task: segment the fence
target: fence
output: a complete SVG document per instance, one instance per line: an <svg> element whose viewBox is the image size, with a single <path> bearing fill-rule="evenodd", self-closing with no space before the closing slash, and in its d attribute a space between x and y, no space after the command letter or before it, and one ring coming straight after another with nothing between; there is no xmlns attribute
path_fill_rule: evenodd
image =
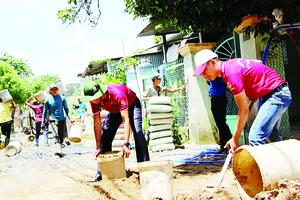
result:
<svg viewBox="0 0 300 200"><path fill-rule="evenodd" d="M184 90L174 93L167 93L167 96L170 96L172 99L173 105L174 119L179 126L184 127L188 127L188 112L187 97L186 90ZM177 60L172 62L165 65L165 86L168 88L177 88L182 86L185 82L184 67L183 58L181 58ZM152 80L151 79L152 74L148 76L144 76L142 80L143 87L143 91L144 91L152 84Z"/></svg>
<svg viewBox="0 0 300 200"><path fill-rule="evenodd" d="M166 64L165 81L165 86L168 88L176 88L180 87L185 84L185 80L184 67L183 58L181 58L177 60L170 63ZM167 93L168 96L172 97L173 107L174 105L174 119L177 120L177 124L180 126L184 127L188 127L188 110L187 95L186 90L184 90L174 93Z"/></svg>

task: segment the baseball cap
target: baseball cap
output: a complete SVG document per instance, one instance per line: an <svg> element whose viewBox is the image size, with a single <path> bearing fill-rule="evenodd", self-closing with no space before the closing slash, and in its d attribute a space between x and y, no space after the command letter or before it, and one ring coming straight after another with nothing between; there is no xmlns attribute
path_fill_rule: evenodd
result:
<svg viewBox="0 0 300 200"><path fill-rule="evenodd" d="M155 79L161 79L161 75L158 73L154 73L156 74L153 74L151 78L153 82Z"/></svg>
<svg viewBox="0 0 300 200"><path fill-rule="evenodd" d="M205 69L206 65L207 62L212 59L218 57L218 55L212 51L208 49L204 49L196 53L195 58L195 64L196 68L193 74L194 76L199 75L201 75Z"/></svg>
<svg viewBox="0 0 300 200"><path fill-rule="evenodd" d="M82 102L86 102L94 100L100 97L105 93L107 89L107 85L105 84L98 84L97 82L93 81L89 81L85 83L83 89L83 97L82 95L81 100Z"/></svg>
<svg viewBox="0 0 300 200"><path fill-rule="evenodd" d="M49 87L49 91L53 89L54 88L55 88L59 89L57 85L58 84L51 84Z"/></svg>

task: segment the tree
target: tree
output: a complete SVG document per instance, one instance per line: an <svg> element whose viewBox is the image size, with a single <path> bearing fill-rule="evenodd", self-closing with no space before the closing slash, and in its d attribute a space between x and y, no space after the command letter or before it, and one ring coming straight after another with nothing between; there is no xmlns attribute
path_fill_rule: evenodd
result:
<svg viewBox="0 0 300 200"><path fill-rule="evenodd" d="M258 18L258 22L252 31L259 33L270 33L273 29L273 23L278 22L272 14L275 9L282 11L281 21L278 23L293 23L300 22L300 0L254 0L250 1L240 0L229 0L225 1L217 0L180 0L175 1L155 0L125 0L126 8L126 12L133 14L135 18L140 17L149 17L150 21L161 24L165 27L171 26L176 28L181 31L186 32L192 31L195 32L199 32L208 30L215 27L221 31L231 31L240 24L244 17L250 15L256 15ZM286 31L286 32L291 38L300 52L300 31L297 29Z"/></svg>
<svg viewBox="0 0 300 200"><path fill-rule="evenodd" d="M54 74L47 74L45 75L37 76L32 78L31 83L32 81L31 93L33 94L39 91L47 89L50 85L51 84L60 80L60 77L58 75Z"/></svg>
<svg viewBox="0 0 300 200"><path fill-rule="evenodd" d="M6 52L4 52L2 56L0 58L0 62L5 62L14 67L14 68L19 76L24 77L28 77L32 75L33 75L32 71L27 61L21 58L17 58L10 55Z"/></svg>
<svg viewBox="0 0 300 200"><path fill-rule="evenodd" d="M13 66L6 62L2 62L1 64L0 62L0 91L6 89L8 89L15 102L21 106L23 105L30 96L41 90L45 90L51 83L56 82L60 78L56 75L50 75L52 74L33 77L26 77L22 78L18 75L17 71Z"/></svg>
<svg viewBox="0 0 300 200"><path fill-rule="evenodd" d="M21 104L19 103L24 103L25 97L26 99L27 94L24 95L24 85L22 84L22 80L19 76L15 70L13 66L12 66L7 63L3 62L4 63L0 63L0 90L8 89L11 95L15 101L16 103Z"/></svg>
<svg viewBox="0 0 300 200"><path fill-rule="evenodd" d="M70 25L76 22L85 24L84 23L88 22L88 25L95 28L97 25L101 15L100 5L99 2L101 0L69 0L67 1L68 5L69 6L65 8L58 11L57 14L58 18L62 20L62 23L69 26Z"/></svg>

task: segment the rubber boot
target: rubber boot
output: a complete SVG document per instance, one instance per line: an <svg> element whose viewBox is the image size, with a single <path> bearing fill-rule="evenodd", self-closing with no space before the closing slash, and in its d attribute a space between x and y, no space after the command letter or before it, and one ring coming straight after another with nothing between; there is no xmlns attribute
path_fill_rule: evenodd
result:
<svg viewBox="0 0 300 200"><path fill-rule="evenodd" d="M60 157L61 159L63 157L62 150L62 144L60 143L56 143L57 153L55 153L55 155Z"/></svg>
<svg viewBox="0 0 300 200"><path fill-rule="evenodd" d="M48 134L44 133L45 146L48 147L49 147L48 138Z"/></svg>
<svg viewBox="0 0 300 200"><path fill-rule="evenodd" d="M9 144L10 140L10 138L6 137L5 140L5 147Z"/></svg>
<svg viewBox="0 0 300 200"><path fill-rule="evenodd" d="M39 146L39 138L35 138L35 142L36 142L35 146Z"/></svg>

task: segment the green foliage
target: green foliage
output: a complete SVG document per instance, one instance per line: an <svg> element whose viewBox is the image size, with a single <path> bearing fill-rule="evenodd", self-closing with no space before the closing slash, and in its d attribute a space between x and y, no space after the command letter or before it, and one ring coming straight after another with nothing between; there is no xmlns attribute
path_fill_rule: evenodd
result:
<svg viewBox="0 0 300 200"><path fill-rule="evenodd" d="M162 36L155 36L154 39L154 43L157 44L161 42L162 42L163 39Z"/></svg>
<svg viewBox="0 0 300 200"><path fill-rule="evenodd" d="M70 25L76 22L86 24L84 23L88 22L88 25L94 28L96 27L100 18L101 14L101 12L99 2L101 0L69 0L67 1L68 5L66 8L62 9L57 12L57 16L61 21L62 19L62 23L66 25Z"/></svg>
<svg viewBox="0 0 300 200"><path fill-rule="evenodd" d="M15 70L13 66L12 66L7 63L3 62L4 63L0 63L0 90L8 89L12 97L15 99L16 103L19 103L23 101L24 100L23 97L22 92L23 94L23 87L22 82L19 76Z"/></svg>
<svg viewBox="0 0 300 200"><path fill-rule="evenodd" d="M121 82L119 83L126 85L126 76L125 72L131 67L133 67L137 66L139 62L138 58L134 57L123 57L117 62L112 63L112 68L111 72L108 72L106 76L109 76L106 78L113 80L117 80Z"/></svg>
<svg viewBox="0 0 300 200"><path fill-rule="evenodd" d="M0 90L7 89L8 89L15 102L21 106L22 106L31 95L41 90L45 90L50 84L60 79L57 75L45 75L34 77L25 77L23 78L18 75L17 71L13 66L6 62L2 62L1 64L0 62Z"/></svg>
<svg viewBox="0 0 300 200"><path fill-rule="evenodd" d="M181 127L177 124L175 119L174 118L173 122L171 130L172 130L173 134L173 142L176 147L177 147L187 142L188 142L189 139L187 129L185 129L182 127Z"/></svg>
<svg viewBox="0 0 300 200"><path fill-rule="evenodd" d="M76 98L80 95L81 91L79 90L80 88L80 83L70 83L72 84L68 84L67 83L66 88L67 91L65 95L68 96L76 96Z"/></svg>
<svg viewBox="0 0 300 200"><path fill-rule="evenodd" d="M6 52L4 52L2 56L0 58L0 62L4 62L9 64L9 65L13 66L19 76L24 77L28 77L32 75L33 75L32 71L26 60L24 60L21 58L16 58L10 55Z"/></svg>
<svg viewBox="0 0 300 200"><path fill-rule="evenodd" d="M221 1L201 0L189 0L175 1L155 0L157 1L149 0L125 0L126 7L125 11L134 15L135 18L142 17L149 17L150 21L154 22L163 26L169 26L174 27L183 32L188 32L190 31L197 32L213 28L217 28L221 31L230 31L241 23L242 18L250 14L257 14L259 18L267 17L271 20L266 23L262 23L256 27L256 31L260 33L269 32L272 28L272 22L275 20L272 14L274 8L280 8L284 10L285 14L285 23L292 23L300 21L300 1L296 0L278 0L274 1L266 0L256 0L252 1L236 0Z"/></svg>
<svg viewBox="0 0 300 200"><path fill-rule="evenodd" d="M32 85L31 86L31 90L32 94L33 94L41 90L45 90L46 88L50 86L50 84L58 81L59 80L60 80L59 76L55 74L48 74L44 75L38 76L31 78Z"/></svg>

